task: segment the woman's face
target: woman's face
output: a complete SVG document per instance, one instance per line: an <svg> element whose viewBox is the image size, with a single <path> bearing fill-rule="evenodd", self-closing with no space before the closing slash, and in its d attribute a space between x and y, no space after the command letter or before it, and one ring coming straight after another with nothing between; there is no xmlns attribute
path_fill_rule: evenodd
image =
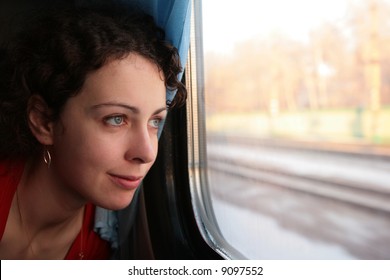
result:
<svg viewBox="0 0 390 280"><path fill-rule="evenodd" d="M104 208L115 210L125 208L131 201L136 189L154 162L157 154L158 142L157 134L159 124L166 116L166 109L165 86L162 74L155 65L146 59L136 54L131 54L125 59L112 61L87 77L81 92L68 100L58 122L54 126L54 134L52 150L52 168L64 186L84 199Z"/></svg>

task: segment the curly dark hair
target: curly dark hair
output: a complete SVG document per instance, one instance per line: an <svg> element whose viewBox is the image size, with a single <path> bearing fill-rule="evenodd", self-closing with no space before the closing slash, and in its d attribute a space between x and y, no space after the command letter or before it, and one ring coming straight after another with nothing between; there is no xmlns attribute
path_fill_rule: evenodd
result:
<svg viewBox="0 0 390 280"><path fill-rule="evenodd" d="M79 93L85 81L87 74L99 69L111 60L124 58L130 53L136 53L155 63L164 74L166 89L177 91L174 102L170 106L184 103L186 96L185 86L178 80L178 75L182 70L177 49L164 40L164 32L154 24L152 17L139 13L135 14L121 15L117 13L99 12L81 8L47 13L27 26L22 33L5 48L0 52L0 71L1 75L0 88L0 158L24 157L32 155L41 150L41 146L32 134L27 124L27 107L29 99L32 95L37 94L43 98L53 113L52 120L57 120L64 105L70 97Z"/></svg>

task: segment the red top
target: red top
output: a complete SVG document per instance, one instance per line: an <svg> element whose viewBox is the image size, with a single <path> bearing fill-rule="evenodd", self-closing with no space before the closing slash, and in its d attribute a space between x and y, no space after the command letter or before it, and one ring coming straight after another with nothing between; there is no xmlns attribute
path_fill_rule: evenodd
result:
<svg viewBox="0 0 390 280"><path fill-rule="evenodd" d="M95 206L92 204L87 204L85 208L84 218L82 228L80 232L72 244L65 258L66 260L79 259L108 259L110 255L110 247L108 242L101 239L93 230L94 224L94 220ZM24 169L24 162L14 162L10 164L9 162L0 162L0 242L1 242L7 221L12 201Z"/></svg>

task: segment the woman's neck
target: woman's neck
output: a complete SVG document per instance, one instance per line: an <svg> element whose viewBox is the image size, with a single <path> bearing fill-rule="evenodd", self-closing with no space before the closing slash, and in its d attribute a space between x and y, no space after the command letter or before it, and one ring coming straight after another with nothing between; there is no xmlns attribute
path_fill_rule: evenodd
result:
<svg viewBox="0 0 390 280"><path fill-rule="evenodd" d="M57 181L53 171L46 166L43 161L37 162L31 161L26 163L25 169L17 190L19 198L20 208L26 225L30 230L32 235L36 232L44 230L61 230L79 221L82 216L85 202L73 189L68 188Z"/></svg>

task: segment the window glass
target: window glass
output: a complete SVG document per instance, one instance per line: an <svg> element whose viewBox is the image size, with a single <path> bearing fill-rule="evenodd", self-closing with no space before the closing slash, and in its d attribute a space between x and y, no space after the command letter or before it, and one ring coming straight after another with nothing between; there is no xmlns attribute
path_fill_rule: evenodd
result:
<svg viewBox="0 0 390 280"><path fill-rule="evenodd" d="M248 258L255 259L390 259L390 9L390 0L337 0L333 1L287 0L260 1L256 0L209 0L202 3L207 151L207 171L212 203L218 226L226 241Z"/></svg>

